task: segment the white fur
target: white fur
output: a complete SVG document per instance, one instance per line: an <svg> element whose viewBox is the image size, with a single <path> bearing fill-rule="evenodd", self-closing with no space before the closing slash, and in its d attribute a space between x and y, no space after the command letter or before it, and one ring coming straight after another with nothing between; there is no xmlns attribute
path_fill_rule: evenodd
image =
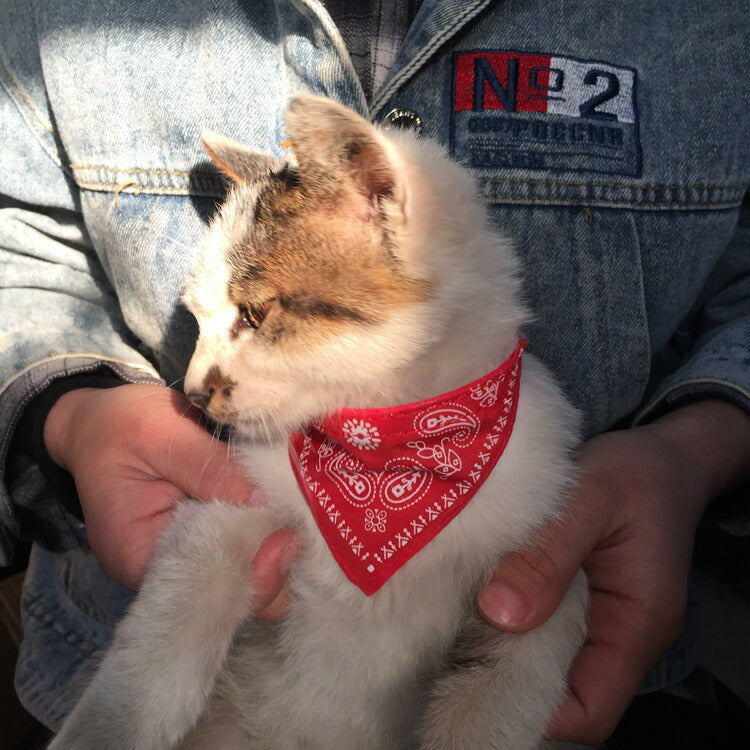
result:
<svg viewBox="0 0 750 750"><path fill-rule="evenodd" d="M141 591L93 681L52 746L55 750L149 750L158 748L276 750L398 750L403 749L530 750L539 744L548 718L565 690L567 670L584 637L587 588L583 574L578 575L557 612L543 625L522 636L496 632L472 613L474 593L501 556L523 544L542 523L561 514L573 474L570 454L577 441L577 416L541 362L526 354L516 424L507 449L488 480L459 516L370 598L346 579L316 528L292 472L284 438L238 446L248 471L269 502L263 507L233 507L220 503L183 502L160 544ZM379 134L400 180L402 218L394 220L396 245L414 276L434 281L435 296L427 302L396 309L383 323L292 355L266 351L227 337L235 313L222 294L228 273L223 260L238 206L230 201L210 234L196 278L185 298L201 324L201 336L187 378L187 390L215 363L238 383L231 396L240 428L252 433L263 423L272 437L342 405L373 406L409 402L452 390L492 370L514 349L526 314L519 301L515 258L507 243L489 232L470 177L433 143ZM304 543L290 574L292 599L288 616L276 626L248 620L254 612L249 561L272 528L296 527ZM466 669L442 669L456 642L468 637L476 664Z"/></svg>

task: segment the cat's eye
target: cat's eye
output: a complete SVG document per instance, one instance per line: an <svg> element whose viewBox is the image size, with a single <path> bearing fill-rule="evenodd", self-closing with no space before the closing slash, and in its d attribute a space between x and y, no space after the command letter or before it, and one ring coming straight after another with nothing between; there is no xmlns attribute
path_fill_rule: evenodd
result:
<svg viewBox="0 0 750 750"><path fill-rule="evenodd" d="M259 328L266 316L266 311L264 307L260 307L253 305L241 305L238 306L240 318L243 324L253 329Z"/></svg>
<svg viewBox="0 0 750 750"><path fill-rule="evenodd" d="M246 305L242 304L238 305L239 318L242 325L249 327L255 330L258 329L265 319L272 305L276 300L276 298L271 298L261 305L250 304Z"/></svg>

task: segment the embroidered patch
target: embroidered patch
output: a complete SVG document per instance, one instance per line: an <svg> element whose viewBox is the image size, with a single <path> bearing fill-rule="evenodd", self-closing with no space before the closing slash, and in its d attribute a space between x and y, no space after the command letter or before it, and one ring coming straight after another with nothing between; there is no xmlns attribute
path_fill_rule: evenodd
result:
<svg viewBox="0 0 750 750"><path fill-rule="evenodd" d="M454 156L477 169L495 170L502 168L590 171L638 176L642 170L636 104L636 70L601 62L553 55L482 50L458 53L454 57L451 150Z"/></svg>

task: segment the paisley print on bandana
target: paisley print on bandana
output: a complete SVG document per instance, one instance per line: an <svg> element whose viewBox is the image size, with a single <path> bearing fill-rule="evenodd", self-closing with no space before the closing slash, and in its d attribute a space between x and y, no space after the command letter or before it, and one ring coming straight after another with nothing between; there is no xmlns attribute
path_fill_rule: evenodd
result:
<svg viewBox="0 0 750 750"><path fill-rule="evenodd" d="M481 379L449 393L421 402L384 409L345 409L335 413L290 438L289 450L292 467L313 515L333 555L348 578L368 596L378 590L403 565L440 532L467 505L500 458L511 435L517 409L522 355L526 342L522 341L501 366Z"/></svg>

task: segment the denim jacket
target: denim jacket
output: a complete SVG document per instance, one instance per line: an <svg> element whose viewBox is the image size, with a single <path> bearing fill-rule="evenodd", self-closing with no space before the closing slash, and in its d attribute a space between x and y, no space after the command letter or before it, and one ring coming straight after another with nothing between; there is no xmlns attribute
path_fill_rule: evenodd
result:
<svg viewBox="0 0 750 750"><path fill-rule="evenodd" d="M195 323L178 302L199 240L223 187L199 145L201 128L217 130L262 152L281 155L284 106L295 93L310 92L335 98L378 123L399 107L419 116L424 132L473 169L492 224L512 238L522 259L525 294L536 320L526 332L532 350L550 365L584 416L586 434L645 419L688 398L718 396L750 409L750 209L741 206L750 178L748 25L744 0L625 2L590 0L424 0L387 80L368 104L340 36L321 3L310 0L162 0L158 3L111 0L0 0L0 342L0 466L20 460L19 469L0 479L0 514L5 527L23 535L32 520L54 525L56 543L33 549L24 602L26 633L17 672L17 689L29 710L55 729L83 688L94 654L105 645L131 594L106 578L85 545L85 529L50 498L37 467L7 454L14 428L26 403L57 378L106 366L125 381L176 382L184 374L196 334ZM685 664L663 668L661 678L678 678Z"/></svg>

